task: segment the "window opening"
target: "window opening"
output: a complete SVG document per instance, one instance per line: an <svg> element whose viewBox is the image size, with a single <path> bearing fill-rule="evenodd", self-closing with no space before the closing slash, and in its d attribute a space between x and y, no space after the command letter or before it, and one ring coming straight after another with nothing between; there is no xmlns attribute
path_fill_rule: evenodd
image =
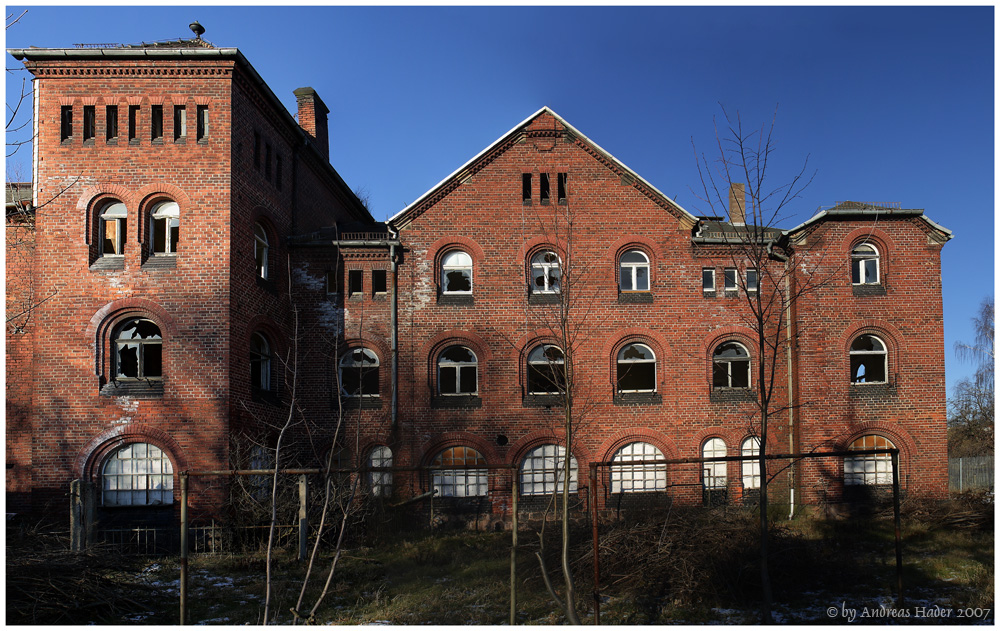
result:
<svg viewBox="0 0 1000 631"><path fill-rule="evenodd" d="M340 361L340 383L341 393L346 397L375 397L379 396L380 383L379 378L379 361L375 353L366 348L356 348L345 354Z"/></svg>
<svg viewBox="0 0 1000 631"><path fill-rule="evenodd" d="M849 352L851 365L851 381L856 384L867 383L885 383L887 372L887 354L885 345L879 338L873 335L860 335L852 344Z"/></svg>
<svg viewBox="0 0 1000 631"><path fill-rule="evenodd" d="M278 190L282 190L282 159L280 155L276 155L275 172L275 183Z"/></svg>
<svg viewBox="0 0 1000 631"><path fill-rule="evenodd" d="M721 462L705 462L702 464L703 468L703 485L705 490L710 490L725 489L727 485L726 475L727 463L723 461ZM720 438L712 438L705 442L702 449L702 458L726 457L727 453L727 449L724 441Z"/></svg>
<svg viewBox="0 0 1000 631"><path fill-rule="evenodd" d="M265 175L265 179L270 180L271 176L272 164L272 148L270 143L265 143L265 154L264 163Z"/></svg>
<svg viewBox="0 0 1000 631"><path fill-rule="evenodd" d="M703 292L715 292L715 272L714 268L703 268L702 270Z"/></svg>
<svg viewBox="0 0 1000 631"><path fill-rule="evenodd" d="M486 496L488 491L488 469L474 469L434 470L432 476L432 484L439 497L479 497ZM433 461L433 466L469 466L478 465L483 466L487 464L485 458L477 451L469 447L457 446L442 451Z"/></svg>
<svg viewBox="0 0 1000 631"><path fill-rule="evenodd" d="M540 173L540 204L550 204L550 190L549 173Z"/></svg>
<svg viewBox="0 0 1000 631"><path fill-rule="evenodd" d="M266 338L259 333L255 333L251 337L250 346L251 384L252 388L266 391L271 391L271 353L270 346Z"/></svg>
<svg viewBox="0 0 1000 631"><path fill-rule="evenodd" d="M117 105L108 105L106 108L106 139L109 141L117 140L119 134L118 123L118 109Z"/></svg>
<svg viewBox="0 0 1000 631"><path fill-rule="evenodd" d="M71 139L73 135L73 115L72 106L62 106L60 116L60 136L62 141L66 141Z"/></svg>
<svg viewBox="0 0 1000 631"><path fill-rule="evenodd" d="M761 481L759 460L743 460L741 464L742 474L742 484L744 489L759 489ZM760 442L757 437L749 437L743 441L741 448L741 455L745 457L755 457L759 456L759 450Z"/></svg>
<svg viewBox="0 0 1000 631"><path fill-rule="evenodd" d="M177 140L184 138L186 138L187 134L186 123L187 125L186 112L186 106L182 105L175 105L173 109L174 139Z"/></svg>
<svg viewBox="0 0 1000 631"><path fill-rule="evenodd" d="M163 137L163 105L151 105L151 139L154 141L162 141Z"/></svg>
<svg viewBox="0 0 1000 631"><path fill-rule="evenodd" d="M373 294L387 294L387 271L377 269L372 271L372 290Z"/></svg>
<svg viewBox="0 0 1000 631"><path fill-rule="evenodd" d="M141 318L133 318L126 321L116 329L114 344L114 365L116 379L134 379L157 380L162 379L162 339L159 328L150 320Z"/></svg>
<svg viewBox="0 0 1000 631"><path fill-rule="evenodd" d="M393 471L370 471L368 477L369 487L373 495L376 497L386 498L392 496L393 478ZM378 446L369 451L368 463L371 468L389 467L393 467L393 458L391 449L386 446Z"/></svg>
<svg viewBox="0 0 1000 631"><path fill-rule="evenodd" d="M438 391L441 396L475 396L478 392L478 361L474 352L464 346L450 346L441 353L438 362Z"/></svg>
<svg viewBox="0 0 1000 631"><path fill-rule="evenodd" d="M359 295L363 292L363 277L362 270L355 270L348 270L348 292L350 296Z"/></svg>
<svg viewBox="0 0 1000 631"><path fill-rule="evenodd" d="M269 243L266 231L260 223L256 223L254 228L255 232L255 258L258 277L266 280L269 276L268 262L269 252Z"/></svg>
<svg viewBox="0 0 1000 631"><path fill-rule="evenodd" d="M140 106L136 105L130 105L128 109L129 141L138 141L138 127L140 120Z"/></svg>
<svg viewBox="0 0 1000 631"><path fill-rule="evenodd" d="M448 294L472 294L472 257L463 251L457 250L448 253L442 260L442 292Z"/></svg>
<svg viewBox="0 0 1000 631"><path fill-rule="evenodd" d="M338 272L334 271L326 271L326 292L328 296L338 293Z"/></svg>
<svg viewBox="0 0 1000 631"><path fill-rule="evenodd" d="M559 257L553 251L543 251L534 255L531 260L531 268L533 283L531 292L539 294L552 294L559 293L561 273Z"/></svg>
<svg viewBox="0 0 1000 631"><path fill-rule="evenodd" d="M527 453L521 464L520 471L520 486L521 494L525 496L540 495L549 495L563 491L565 484L565 465L566 451L564 446L552 444L545 444L534 448ZM578 464L575 458L571 454L570 464L569 493L576 493L578 489Z"/></svg>
<svg viewBox="0 0 1000 631"><path fill-rule="evenodd" d="M148 443L133 443L114 452L107 460L102 468L102 503L106 506L135 506L168 505L173 503L173 473L172 464L167 456L160 448Z"/></svg>
<svg viewBox="0 0 1000 631"><path fill-rule="evenodd" d="M529 172L522 174L522 201L524 205L531 205L531 182L532 176Z"/></svg>
<svg viewBox="0 0 1000 631"><path fill-rule="evenodd" d="M892 461L891 454L869 454L871 455L848 456L844 458L844 485L883 485L892 484ZM886 438L876 435L865 435L852 442L848 449L850 451L855 451L875 449L895 449L895 445Z"/></svg>
<svg viewBox="0 0 1000 631"><path fill-rule="evenodd" d="M105 206L100 215L101 249L102 256L119 256L124 254L124 247L127 231L127 210L124 204L120 202L111 202Z"/></svg>
<svg viewBox="0 0 1000 631"><path fill-rule="evenodd" d="M854 248L852 252L852 284L877 284L880 282L879 277L879 254L877 249L871 244L863 243Z"/></svg>
<svg viewBox="0 0 1000 631"><path fill-rule="evenodd" d="M728 342L717 347L713 355L713 388L719 389L734 388L750 388L750 357L746 348L741 344L734 342Z"/></svg>
<svg viewBox="0 0 1000 631"><path fill-rule="evenodd" d="M631 291L649 291L649 260L645 253L638 250L631 250L622 255L620 262L620 290L624 292Z"/></svg>
<svg viewBox="0 0 1000 631"><path fill-rule="evenodd" d="M611 493L622 493L664 491L667 487L667 471L666 464L647 464L621 465L620 463L663 460L664 456L660 450L652 444L644 442L634 442L624 446L615 452L611 460Z"/></svg>
<svg viewBox="0 0 1000 631"><path fill-rule="evenodd" d="M94 141L96 134L96 108L92 105L85 105L83 108L83 142Z"/></svg>
<svg viewBox="0 0 1000 631"><path fill-rule="evenodd" d="M253 163L254 167L259 169L260 164L261 137L259 133L255 131L253 139Z"/></svg>
<svg viewBox="0 0 1000 631"><path fill-rule="evenodd" d="M196 132L198 141L206 140L209 128L208 109L208 105L197 105L196 110L197 124L197 128Z"/></svg>
<svg viewBox="0 0 1000 631"><path fill-rule="evenodd" d="M152 253L156 255L169 255L176 254L179 237L179 205L174 202L162 202L153 207L151 214L151 231Z"/></svg>
<svg viewBox="0 0 1000 631"><path fill-rule="evenodd" d="M557 193L558 203L565 204L567 201L567 173L557 173Z"/></svg>
<svg viewBox="0 0 1000 631"><path fill-rule="evenodd" d="M724 287L725 291L735 291L738 289L737 284L737 270L734 268L725 268L724 273Z"/></svg>
<svg viewBox="0 0 1000 631"><path fill-rule="evenodd" d="M563 351L555 345L541 345L532 350L527 359L527 386L528 394L537 395L559 394L565 391L566 378L565 373L565 361Z"/></svg>
<svg viewBox="0 0 1000 631"><path fill-rule="evenodd" d="M619 352L617 358L617 389L620 393L656 392L656 364L655 355L649 347L643 344L634 343L624 346Z"/></svg>
<svg viewBox="0 0 1000 631"><path fill-rule="evenodd" d="M746 271L746 292L751 293L758 293L758 270L753 268L748 268Z"/></svg>

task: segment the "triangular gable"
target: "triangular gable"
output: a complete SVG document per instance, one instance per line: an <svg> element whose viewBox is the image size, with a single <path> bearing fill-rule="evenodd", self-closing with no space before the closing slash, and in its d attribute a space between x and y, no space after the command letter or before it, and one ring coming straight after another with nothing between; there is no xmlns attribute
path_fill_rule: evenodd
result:
<svg viewBox="0 0 1000 631"><path fill-rule="evenodd" d="M697 222L697 218L661 192L631 169L587 137L546 106L542 108L517 125L437 184L415 201L389 219L388 223L397 228L405 226L467 179L482 169L519 140L522 135L528 132L532 122L542 115L547 113L565 128L560 133L573 139L576 144L620 177L623 182L630 185L677 218L685 228L692 228Z"/></svg>
<svg viewBox="0 0 1000 631"><path fill-rule="evenodd" d="M860 217L874 221L890 219L915 219L920 222L931 241L938 244L943 244L953 237L953 233L948 229L935 222L925 215L923 209L903 209L877 206L858 202L843 202L834 207L820 212L798 226L784 232L795 242L800 242L825 221L848 220Z"/></svg>

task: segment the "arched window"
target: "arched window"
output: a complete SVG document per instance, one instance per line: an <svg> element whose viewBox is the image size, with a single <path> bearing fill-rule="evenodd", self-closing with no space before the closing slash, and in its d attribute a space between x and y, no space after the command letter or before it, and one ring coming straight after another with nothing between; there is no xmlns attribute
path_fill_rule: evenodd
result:
<svg viewBox="0 0 1000 631"><path fill-rule="evenodd" d="M656 361L654 353L648 346L638 343L633 343L625 345L619 352L617 358L617 391L621 393L656 392Z"/></svg>
<svg viewBox="0 0 1000 631"><path fill-rule="evenodd" d="M760 468L758 460L743 460L741 464L742 474L742 483L744 489L756 489L760 488ZM743 442L741 446L741 455L745 457L755 457L759 455L760 440L756 437L748 437Z"/></svg>
<svg viewBox="0 0 1000 631"><path fill-rule="evenodd" d="M447 253L443 258L441 265L441 293L463 295L472 293L473 265L471 256L462 250L455 250Z"/></svg>
<svg viewBox="0 0 1000 631"><path fill-rule="evenodd" d="M535 495L545 495L563 491L565 478L565 463L566 451L563 446L552 444L543 444L529 451L521 463L520 472L520 482L521 494L526 496ZM571 454L570 459L570 474L569 493L575 493L578 488L578 465L576 459Z"/></svg>
<svg viewBox="0 0 1000 631"><path fill-rule="evenodd" d="M867 334L860 336L853 341L849 352L851 367L851 382L855 384L885 383L887 379L887 354L885 345L880 338Z"/></svg>
<svg viewBox="0 0 1000 631"><path fill-rule="evenodd" d="M727 485L727 464L724 460L720 462L706 462L702 463L703 478L703 485L706 490L725 489ZM712 438L704 442L702 449L702 458L726 457L727 453L727 449L724 441L720 438Z"/></svg>
<svg viewBox="0 0 1000 631"><path fill-rule="evenodd" d="M477 469L450 469L434 470L432 476L432 485L438 497L477 497L487 495L488 487L488 470L484 468ZM477 450L463 446L457 446L446 449L437 455L433 462L434 466L448 467L453 466L471 466L478 465L483 466L487 464L485 459Z"/></svg>
<svg viewBox="0 0 1000 631"><path fill-rule="evenodd" d="M373 495L377 497L388 497L392 495L393 483L393 471L371 471L368 478L369 486ZM393 467L393 458L391 449L386 446L378 446L369 451L368 461L368 465L373 468Z"/></svg>
<svg viewBox="0 0 1000 631"><path fill-rule="evenodd" d="M379 376L379 359L371 350L362 347L350 350L340 359L340 385L342 394L346 397L374 397L379 396L380 383Z"/></svg>
<svg viewBox="0 0 1000 631"><path fill-rule="evenodd" d="M271 369L272 358L270 346L266 337L259 333L255 333L251 336L250 345L251 387L262 391L270 391L272 388Z"/></svg>
<svg viewBox="0 0 1000 631"><path fill-rule="evenodd" d="M165 453L157 446L146 443L134 443L116 450L105 462L101 470L102 486L102 503L106 506L134 506L167 505L173 503L173 471L171 462Z"/></svg>
<svg viewBox="0 0 1000 631"><path fill-rule="evenodd" d="M619 282L620 291L624 292L633 291L649 291L649 273L650 269L649 260L646 254L639 250L630 250L623 254L620 259Z"/></svg>
<svg viewBox="0 0 1000 631"><path fill-rule="evenodd" d="M531 292L535 294L554 294L559 293L561 276L560 259L554 251L544 250L534 255L531 260L531 275L532 279Z"/></svg>
<svg viewBox="0 0 1000 631"><path fill-rule="evenodd" d="M269 250L269 240L265 229L259 222L254 225L255 241L255 256L257 276L265 280L269 278L269 268L268 264Z"/></svg>
<svg viewBox="0 0 1000 631"><path fill-rule="evenodd" d="M179 237L179 207L176 202L166 201L155 204L152 208L150 214L150 232L151 254L156 255L171 255L176 254Z"/></svg>
<svg viewBox="0 0 1000 631"><path fill-rule="evenodd" d="M878 250L871 243L862 243L853 248L851 256L852 262L852 284L856 285L873 284L880 284L880 256Z"/></svg>
<svg viewBox="0 0 1000 631"><path fill-rule="evenodd" d="M438 391L441 396L470 396L478 394L478 361L474 352L464 346L452 346L445 349L438 358Z"/></svg>
<svg viewBox="0 0 1000 631"><path fill-rule="evenodd" d="M527 359L527 392L531 395L540 395L561 394L565 389L565 363L563 351L555 345L545 344L537 347L530 352Z"/></svg>
<svg viewBox="0 0 1000 631"><path fill-rule="evenodd" d="M142 318L132 318L125 321L114 330L112 351L115 379L150 380L162 380L162 337L159 329L152 321Z"/></svg>
<svg viewBox="0 0 1000 631"><path fill-rule="evenodd" d="M892 459L890 454L867 454L869 455L850 456L844 457L844 485L883 485L892 484ZM874 449L894 449L895 445L886 438L876 435L865 435L852 442L848 449L850 451L858 451Z"/></svg>
<svg viewBox="0 0 1000 631"><path fill-rule="evenodd" d="M750 388L750 356L744 345L734 342L726 342L717 347L713 355L713 388Z"/></svg>
<svg viewBox="0 0 1000 631"><path fill-rule="evenodd" d="M620 493L660 491L666 490L666 464L647 464L625 465L619 464L630 462L663 460L664 456L660 450L652 444L644 442L632 442L617 450L611 460L611 493Z"/></svg>
<svg viewBox="0 0 1000 631"><path fill-rule="evenodd" d="M127 227L127 210L124 204L116 200L105 205L100 213L100 228L101 256L120 256L124 254L124 246L126 241Z"/></svg>

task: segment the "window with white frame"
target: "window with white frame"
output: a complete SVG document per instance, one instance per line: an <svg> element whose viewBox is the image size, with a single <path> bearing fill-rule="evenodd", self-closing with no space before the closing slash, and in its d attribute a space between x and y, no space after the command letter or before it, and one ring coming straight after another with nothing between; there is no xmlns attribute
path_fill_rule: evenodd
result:
<svg viewBox="0 0 1000 631"><path fill-rule="evenodd" d="M154 204L150 214L150 235L151 251L153 255L176 255L179 238L179 207L177 203L170 201Z"/></svg>
<svg viewBox="0 0 1000 631"><path fill-rule="evenodd" d="M370 398L379 396L380 387L379 372L380 363L376 354L368 348L353 348L342 356L339 366L339 372L341 393L346 397Z"/></svg>
<svg viewBox="0 0 1000 631"><path fill-rule="evenodd" d="M258 277L265 280L269 278L269 268L268 264L269 248L269 242L267 232L263 226L259 222L254 225L255 241L255 252L256 272Z"/></svg>
<svg viewBox="0 0 1000 631"><path fill-rule="evenodd" d="M879 337L867 334L858 337L852 342L849 353L851 366L851 383L858 384L887 383L887 354L885 345Z"/></svg>
<svg viewBox="0 0 1000 631"><path fill-rule="evenodd" d="M101 474L102 482L102 502L104 506L137 506L168 505L173 503L173 468L169 457L157 446L147 443L132 443L115 451L104 463Z"/></svg>
<svg viewBox="0 0 1000 631"><path fill-rule="evenodd" d="M624 346L617 355L617 393L627 393L656 392L656 359L652 350L644 344L638 343L632 343Z"/></svg>
<svg viewBox="0 0 1000 631"><path fill-rule="evenodd" d="M647 255L639 250L631 250L624 253L621 257L619 265L619 287L621 292L644 291L650 291L650 264Z"/></svg>
<svg viewBox="0 0 1000 631"><path fill-rule="evenodd" d="M373 495L377 497L389 497L392 495L393 483L393 471L386 471L374 470L369 472L368 480L370 489ZM388 468L393 466L393 458L391 449L387 446L378 446L369 451L368 461L368 465L374 469L381 468Z"/></svg>
<svg viewBox="0 0 1000 631"><path fill-rule="evenodd" d="M623 464L633 462L664 460L662 452L652 444L644 442L634 442L626 445L616 451L611 460L611 493L618 493L664 491L667 487L667 472L665 464Z"/></svg>
<svg viewBox="0 0 1000 631"><path fill-rule="evenodd" d="M445 349L440 355L438 361L438 393L443 396L475 396L478 392L478 359L474 352L463 346L452 346Z"/></svg>
<svg viewBox="0 0 1000 631"><path fill-rule="evenodd" d="M473 265L471 256L462 250L453 250L443 257L441 265L441 290L443 294L456 295L467 295L472 293Z"/></svg>
<svg viewBox="0 0 1000 631"><path fill-rule="evenodd" d="M488 487L488 470L484 468L469 468L467 469L446 469L434 470L432 474L432 485L438 497L478 497L487 495ZM458 446L446 449L437 455L433 462L434 467L463 467L480 466L485 467L487 461L478 451L470 447Z"/></svg>
<svg viewBox="0 0 1000 631"><path fill-rule="evenodd" d="M130 318L115 328L112 352L113 356L114 372L116 379L131 380L161 380L163 375L162 370L162 338L159 328L152 321L142 318Z"/></svg>
<svg viewBox="0 0 1000 631"><path fill-rule="evenodd" d="M715 291L715 268L702 268L702 276L703 292L709 293Z"/></svg>
<svg viewBox="0 0 1000 631"><path fill-rule="evenodd" d="M759 284L759 277L758 270L754 268L747 268L745 272L745 284L747 293L754 294L758 292Z"/></svg>
<svg viewBox="0 0 1000 631"><path fill-rule="evenodd" d="M250 352L251 386L254 390L269 391L272 389L271 371L272 357L270 345L266 337L259 333L254 333L250 339Z"/></svg>
<svg viewBox="0 0 1000 631"><path fill-rule="evenodd" d="M533 349L529 354L527 360L527 393L533 395L549 395L562 393L565 389L566 378L565 371L565 360L563 352L559 347L549 344L543 344Z"/></svg>
<svg viewBox="0 0 1000 631"><path fill-rule="evenodd" d="M853 248L851 255L852 263L852 284L857 285L876 284L880 284L880 256L876 247L869 243L861 243Z"/></svg>
<svg viewBox="0 0 1000 631"><path fill-rule="evenodd" d="M735 268L724 268L724 288L726 292L738 291L738 270Z"/></svg>
<svg viewBox="0 0 1000 631"><path fill-rule="evenodd" d="M101 256L123 256L127 230L127 210L123 202L113 201L105 205L100 213L100 230Z"/></svg>
<svg viewBox="0 0 1000 631"><path fill-rule="evenodd" d="M756 489L760 488L761 478L759 461L755 459L753 460L743 460L741 464L742 474L742 483L744 489ZM745 439L741 446L741 455L744 457L755 457L759 456L759 450L760 442L758 438L752 436Z"/></svg>
<svg viewBox="0 0 1000 631"><path fill-rule="evenodd" d="M531 274L532 280L531 291L535 294L554 294L559 293L561 276L560 259L556 253L548 250L536 253L531 260Z"/></svg>
<svg viewBox="0 0 1000 631"><path fill-rule="evenodd" d="M566 451L563 446L552 444L545 444L534 448L527 453L521 464L520 471L520 484L521 494L526 496L535 495L545 495L563 491L565 478L565 465ZM570 461L569 493L576 493L578 486L578 465L576 459L571 454Z"/></svg>
<svg viewBox="0 0 1000 631"><path fill-rule="evenodd" d="M727 461L719 462L702 462L703 480L703 487L708 490L723 489L727 487ZM725 442L720 438L711 438L704 443L702 447L702 458L726 457L727 453Z"/></svg>
<svg viewBox="0 0 1000 631"><path fill-rule="evenodd" d="M713 353L713 389L750 388L750 357L748 351L743 345L736 342L726 342L718 346Z"/></svg>
<svg viewBox="0 0 1000 631"><path fill-rule="evenodd" d="M890 454L865 454L867 455L850 456L844 457L844 485L883 485L892 484L892 459ZM876 449L894 449L895 445L885 437L874 435L865 435L852 442L848 448L849 451L858 451Z"/></svg>

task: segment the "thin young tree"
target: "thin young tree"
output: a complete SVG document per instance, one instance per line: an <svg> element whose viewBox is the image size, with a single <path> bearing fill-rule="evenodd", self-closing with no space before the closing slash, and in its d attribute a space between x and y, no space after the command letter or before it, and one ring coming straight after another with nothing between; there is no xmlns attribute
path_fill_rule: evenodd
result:
<svg viewBox="0 0 1000 631"><path fill-rule="evenodd" d="M976 369L974 374L959 381L955 386L950 400L949 429L949 454L953 457L968 457L992 454L994 446L994 321L995 317L994 298L990 296L982 300L977 314L973 318L975 341L971 344L959 341L955 345L956 354L962 360L975 363Z"/></svg>

